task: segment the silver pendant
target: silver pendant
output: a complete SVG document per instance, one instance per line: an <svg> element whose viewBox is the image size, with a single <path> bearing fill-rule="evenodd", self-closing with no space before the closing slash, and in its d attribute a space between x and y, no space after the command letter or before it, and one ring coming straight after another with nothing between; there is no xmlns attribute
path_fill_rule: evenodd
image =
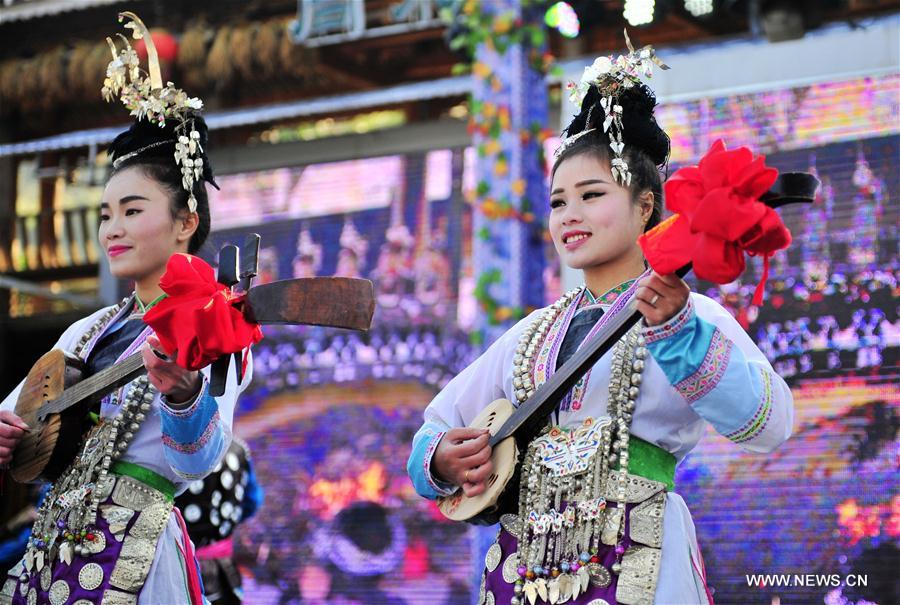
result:
<svg viewBox="0 0 900 605"><path fill-rule="evenodd" d="M118 559L109 579L111 585L124 591L137 592L143 587L154 558L156 542L137 538L129 536L125 539Z"/></svg>
<svg viewBox="0 0 900 605"><path fill-rule="evenodd" d="M495 542L487 551L485 559L485 564L488 572L492 572L496 570L501 561L502 555L501 547Z"/></svg>
<svg viewBox="0 0 900 605"><path fill-rule="evenodd" d="M601 542L606 545L613 546L617 543L621 526L624 519L624 509L617 506L606 508L601 533Z"/></svg>
<svg viewBox="0 0 900 605"><path fill-rule="evenodd" d="M92 591L99 587L103 583L104 573L102 567L95 563L89 563L80 570L78 577L79 585L85 590Z"/></svg>
<svg viewBox="0 0 900 605"><path fill-rule="evenodd" d="M0 591L0 603L5 599L11 602L12 599L15 594L16 584L16 580L12 579L7 579L3 585L3 587Z"/></svg>
<svg viewBox="0 0 900 605"><path fill-rule="evenodd" d="M604 588L609 586L611 582L611 575L608 569L599 563L589 563L587 566L591 584L597 587Z"/></svg>
<svg viewBox="0 0 900 605"><path fill-rule="evenodd" d="M500 521L502 528L518 540L520 539L520 523L517 515L511 514L505 514L501 516Z"/></svg>
<svg viewBox="0 0 900 605"><path fill-rule="evenodd" d="M106 538L104 533L100 530L93 531L94 540L90 541L86 540L82 541L82 549L84 554L91 555L100 553L106 548Z"/></svg>
<svg viewBox="0 0 900 605"><path fill-rule="evenodd" d="M74 548L71 542L65 542L60 546L59 554L60 560L64 562L69 565L72 563L74 552Z"/></svg>
<svg viewBox="0 0 900 605"><path fill-rule="evenodd" d="M517 567L517 553L513 553L507 557L503 564L502 571L502 576L505 582L509 584L514 584L519 579Z"/></svg>
<svg viewBox="0 0 900 605"><path fill-rule="evenodd" d="M13 576L18 576L22 574L25 569L24 559L21 559L15 566L8 571L8 575Z"/></svg>
<svg viewBox="0 0 900 605"><path fill-rule="evenodd" d="M71 591L69 585L63 580L58 580L51 585L49 593L49 598L51 605L64 605L68 599Z"/></svg>
<svg viewBox="0 0 900 605"><path fill-rule="evenodd" d="M110 589L104 591L101 605L137 605L137 596L131 593Z"/></svg>

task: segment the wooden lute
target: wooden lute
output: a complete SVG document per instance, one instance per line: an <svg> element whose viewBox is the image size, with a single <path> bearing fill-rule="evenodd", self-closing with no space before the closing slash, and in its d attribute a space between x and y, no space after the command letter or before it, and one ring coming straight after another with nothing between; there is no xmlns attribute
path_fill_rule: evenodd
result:
<svg viewBox="0 0 900 605"><path fill-rule="evenodd" d="M109 393L141 375L145 371L140 351L82 381L84 362L76 356L60 349L54 349L42 356L34 365L26 377L14 411L31 429L23 437L15 449L10 467L11 477L18 482L55 481L75 457L88 426L87 414L93 405Z"/></svg>
<svg viewBox="0 0 900 605"><path fill-rule="evenodd" d="M517 408L507 399L496 399L474 419L470 427L489 430L491 436L493 473L487 478L485 491L478 496L468 497L460 489L452 496L439 499L438 504L441 511L449 519L481 525L490 525L498 522L502 514L516 511L519 488L518 473L520 454L538 433L560 400L574 387L575 383L641 319L642 315L636 308L637 301L633 298L616 313L609 313L604 318L604 324L596 334L579 348L548 380L535 390L534 394ZM806 173L783 173L760 201L773 208L793 203L812 203L819 183L815 177ZM675 272L683 278L693 266L689 263Z"/></svg>
<svg viewBox="0 0 900 605"><path fill-rule="evenodd" d="M16 404L15 413L31 428L18 443L9 468L12 478L19 482L55 481L79 452L83 436L90 427L87 412L109 393L135 379L146 371L140 350L82 381L84 362L76 356L63 350L55 349L40 357L27 375ZM366 331L370 327L375 305L373 282L364 279L318 277L283 280L249 288L242 311L246 319L259 324L310 324ZM216 394L216 381L224 392L224 373L213 371L211 393ZM225 357L224 372L227 372L230 355Z"/></svg>

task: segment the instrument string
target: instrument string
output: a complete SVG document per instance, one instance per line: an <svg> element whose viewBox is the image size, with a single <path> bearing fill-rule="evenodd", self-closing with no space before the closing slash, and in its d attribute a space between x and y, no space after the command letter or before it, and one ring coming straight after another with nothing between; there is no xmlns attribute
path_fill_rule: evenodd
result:
<svg viewBox="0 0 900 605"><path fill-rule="evenodd" d="M135 373L139 373L143 368L143 361L140 350L115 365L105 369L65 390L59 397L40 408L39 413L58 413L86 399L111 387L115 388L116 384L130 381Z"/></svg>

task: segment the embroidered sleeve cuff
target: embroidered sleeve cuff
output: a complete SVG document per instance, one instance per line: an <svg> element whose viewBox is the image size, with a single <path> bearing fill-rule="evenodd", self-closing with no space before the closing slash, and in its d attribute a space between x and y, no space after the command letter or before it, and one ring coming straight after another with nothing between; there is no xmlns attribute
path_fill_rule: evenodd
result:
<svg viewBox="0 0 900 605"><path fill-rule="evenodd" d="M762 386L758 404L753 414L737 429L723 435L734 443L743 444L752 441L764 433L768 426L772 416L773 404L772 378L768 371L762 370L759 374Z"/></svg>
<svg viewBox="0 0 900 605"><path fill-rule="evenodd" d="M694 372L674 385L676 389L685 399L688 403L692 404L712 392L719 384L729 364L734 344L722 334L720 330L714 329L706 352L700 364Z"/></svg>
<svg viewBox="0 0 900 605"><path fill-rule="evenodd" d="M208 383L204 376L200 392L194 401L185 409L173 409L164 403L160 407L161 437L166 457L174 471L183 477L202 476L209 472L215 465L230 440L230 434L220 417L218 402L208 391Z"/></svg>
<svg viewBox="0 0 900 605"><path fill-rule="evenodd" d="M206 376L201 373L201 385L197 394L189 401L178 403L169 402L165 394L161 395L162 410L174 417L185 418L192 416L197 410L202 399L207 396L208 386L208 380Z"/></svg>
<svg viewBox="0 0 900 605"><path fill-rule="evenodd" d="M668 321L657 326L645 326L642 331L650 354L663 371L670 383L689 399L713 386L708 380L710 373L714 374L724 360L719 356L711 356L711 346L715 345L716 326L703 320L696 314L693 301L689 298L684 308Z"/></svg>
<svg viewBox="0 0 900 605"><path fill-rule="evenodd" d="M441 423L427 423L419 429L414 438L412 448L407 465L407 471L417 493L421 496L432 500L453 494L458 488L454 485L443 482L434 477L431 470L432 459L441 440L446 433L446 426Z"/></svg>
<svg viewBox="0 0 900 605"><path fill-rule="evenodd" d="M642 333L648 345L668 337L681 331L684 327L688 325L695 316L694 305L692 300L689 296L687 302L683 308L674 316L662 324L651 326L643 326Z"/></svg>
<svg viewBox="0 0 900 605"><path fill-rule="evenodd" d="M430 487L440 496L445 497L453 494L459 489L456 485L436 479L430 468L431 462L438 445L446 432L440 432L430 441L426 449L425 456L425 466L424 473Z"/></svg>

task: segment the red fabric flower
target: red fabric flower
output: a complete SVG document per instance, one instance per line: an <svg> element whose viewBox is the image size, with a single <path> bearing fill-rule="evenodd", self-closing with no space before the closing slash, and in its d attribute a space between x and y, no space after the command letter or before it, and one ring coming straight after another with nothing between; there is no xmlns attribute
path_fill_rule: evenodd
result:
<svg viewBox="0 0 900 605"><path fill-rule="evenodd" d="M692 261L694 272L699 278L722 284L735 280L745 269L744 253L764 255L767 274L769 257L776 251L787 247L791 241L790 233L775 210L758 200L774 183L778 174L776 168L766 167L763 156L755 156L746 146L729 151L719 139L696 166L681 168L665 183L666 208L677 213L638 239L645 256L653 269L660 274L670 274ZM761 287L766 278L765 274L754 298L755 305L761 302Z"/></svg>
<svg viewBox="0 0 900 605"><path fill-rule="evenodd" d="M244 296L236 296L224 285L217 282L212 268L200 258L185 254L174 254L169 260L165 272L160 281L160 286L168 296L150 309L144 316L144 321L153 328L166 352L175 352L177 365L189 370L198 370L209 365L220 356L238 352L261 340L262 334L259 325L247 322L240 309Z"/></svg>

